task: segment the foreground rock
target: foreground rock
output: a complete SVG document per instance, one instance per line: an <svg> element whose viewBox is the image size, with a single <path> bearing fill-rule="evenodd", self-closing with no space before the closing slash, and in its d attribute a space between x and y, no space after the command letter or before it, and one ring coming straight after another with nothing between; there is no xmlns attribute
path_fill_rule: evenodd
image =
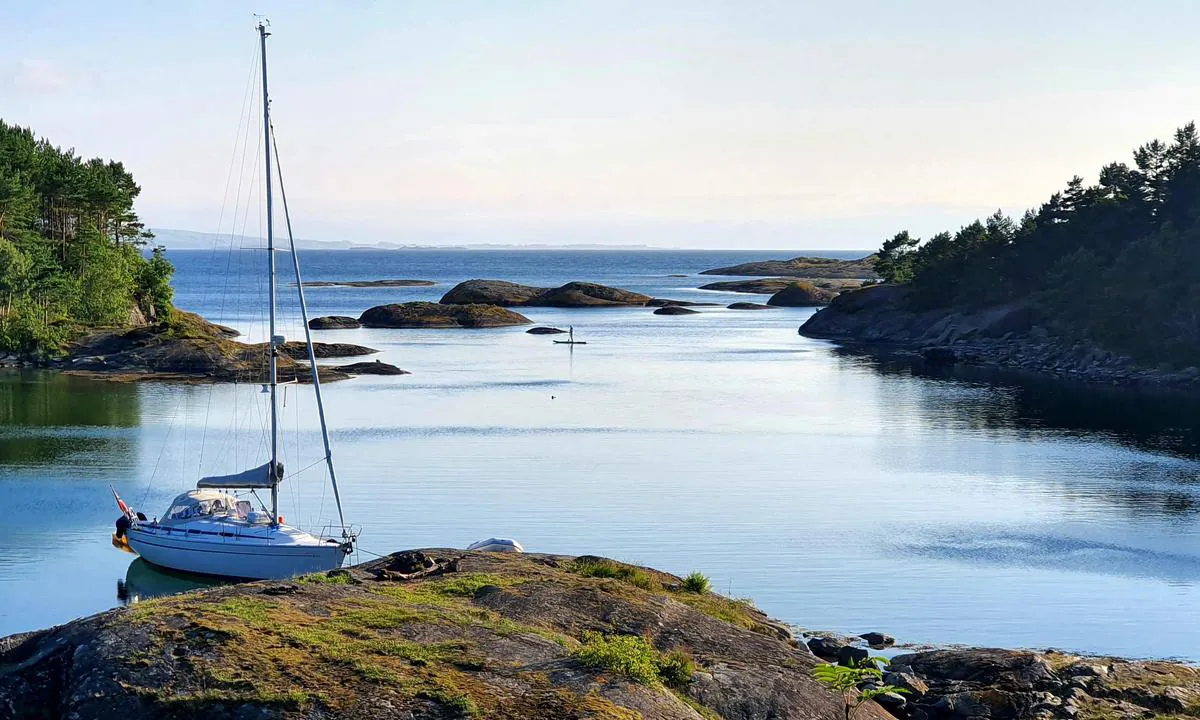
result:
<svg viewBox="0 0 1200 720"><path fill-rule="evenodd" d="M993 649L952 649L895 656L883 680L911 690L896 714L925 720L985 718L996 720L1019 720L1027 718L1158 718L1191 716L1200 706L1200 675L1195 668L1172 663L1085 657L1053 652L1044 653Z"/></svg>
<svg viewBox="0 0 1200 720"><path fill-rule="evenodd" d="M809 307L827 305L837 295L807 282L799 281L790 284L776 293L767 301L768 305L779 307Z"/></svg>
<svg viewBox="0 0 1200 720"><path fill-rule="evenodd" d="M525 332L528 334L540 335L563 334L567 333L568 331L553 327L540 326L529 329Z"/></svg>
<svg viewBox="0 0 1200 720"><path fill-rule="evenodd" d="M310 320L308 324L309 328L322 330L331 329L356 329L362 327L357 319L349 316L322 316Z"/></svg>
<svg viewBox="0 0 1200 720"><path fill-rule="evenodd" d="M788 632L748 605L708 593L685 592L678 577L591 557L493 554L440 550L393 555L346 571L289 582L267 582L230 586L148 601L44 631L0 640L0 715L18 720L49 717L147 719L154 718L525 718L535 720L598 718L840 720L842 700L810 679L817 658L788 641ZM635 659L643 674L639 681L604 659L609 637L622 644L618 657ZM855 711L855 720L888 720L880 707L870 703Z"/></svg>
<svg viewBox="0 0 1200 720"><path fill-rule="evenodd" d="M621 306L645 306L651 297L621 289L585 282L572 282L556 288L542 288L522 285L505 281L474 279L458 284L443 296L440 302L446 304L485 304L509 307L516 306L534 306L571 308Z"/></svg>
<svg viewBox="0 0 1200 720"><path fill-rule="evenodd" d="M859 259L849 260L801 256L787 260L771 260L750 262L728 267L705 270L699 274L708 275L763 276L770 275L810 278L875 279L877 276L872 266L876 256L871 255Z"/></svg>
<svg viewBox="0 0 1200 720"><path fill-rule="evenodd" d="M363 326L373 328L489 328L531 324L530 320L524 316L497 306L481 304L460 305L425 302L411 302L377 306L366 310L358 320Z"/></svg>
<svg viewBox="0 0 1200 720"><path fill-rule="evenodd" d="M192 313L175 310L165 322L131 329L96 331L78 339L67 348L67 356L53 365L73 373L90 375L116 380L166 380L228 382L265 382L268 374L268 349L266 343L246 344L231 339L238 333L228 328L211 323ZM280 381L311 380L311 370L307 363L295 361L308 359L304 343L290 342L281 347L278 363ZM315 354L320 358L356 356L374 353L374 349L358 345L314 343ZM321 368L321 380L343 379L349 376L333 368Z"/></svg>
<svg viewBox="0 0 1200 720"><path fill-rule="evenodd" d="M817 312L800 327L801 335L834 340L860 347L907 355L927 366L960 364L996 368L1009 368L1066 378L1119 385L1200 389L1200 368L1139 367L1131 357L1089 344L1057 337L1050 329L1052 322L1032 299L995 306L922 310L912 301L910 288L905 286L875 285L841 294L825 308Z"/></svg>
<svg viewBox="0 0 1200 720"><path fill-rule="evenodd" d="M686 307L683 307L675 305L668 305L659 308L653 311L653 314L658 315L664 315L673 316L699 314L699 312Z"/></svg>
<svg viewBox="0 0 1200 720"><path fill-rule="evenodd" d="M365 374L394 376L399 375L406 375L411 373L391 364L385 363L379 360L373 361L366 361L337 366L333 369L352 375L361 375Z"/></svg>
<svg viewBox="0 0 1200 720"><path fill-rule="evenodd" d="M359 288L382 287L412 287L433 286L437 284L435 281L407 279L384 279L378 280L360 281L356 280L346 281L307 281L303 283L304 287L354 287Z"/></svg>

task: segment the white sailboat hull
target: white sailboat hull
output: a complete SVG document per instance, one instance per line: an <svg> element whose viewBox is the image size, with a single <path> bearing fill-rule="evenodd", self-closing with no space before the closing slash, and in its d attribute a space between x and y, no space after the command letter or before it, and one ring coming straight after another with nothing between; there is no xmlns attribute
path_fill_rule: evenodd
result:
<svg viewBox="0 0 1200 720"><path fill-rule="evenodd" d="M332 570L341 567L347 554L339 543L329 542L290 527L263 528L260 534L252 536L228 537L200 535L157 527L134 527L128 529L127 538L130 548L151 564L177 571L242 579L285 579L305 574Z"/></svg>

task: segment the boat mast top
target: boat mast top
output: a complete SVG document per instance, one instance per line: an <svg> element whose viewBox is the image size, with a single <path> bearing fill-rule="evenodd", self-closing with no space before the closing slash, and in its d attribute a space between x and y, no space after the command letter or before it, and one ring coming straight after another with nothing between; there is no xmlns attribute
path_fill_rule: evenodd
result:
<svg viewBox="0 0 1200 720"><path fill-rule="evenodd" d="M265 169L266 227L269 282L269 384L270 406L270 437L271 455L268 471L271 482L272 525L278 525L279 518L278 488L281 476L278 453L279 448L278 437L277 361L278 345L283 341L276 333L276 274L274 240L273 236L272 177L270 105L268 87L266 40L270 33L266 30L270 22L260 17L257 27L260 37L262 84L263 130Z"/></svg>

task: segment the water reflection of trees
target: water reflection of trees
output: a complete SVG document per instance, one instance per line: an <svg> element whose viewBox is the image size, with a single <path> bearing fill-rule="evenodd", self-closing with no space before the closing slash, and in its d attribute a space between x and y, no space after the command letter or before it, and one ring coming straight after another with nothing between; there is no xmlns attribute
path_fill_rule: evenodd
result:
<svg viewBox="0 0 1200 720"><path fill-rule="evenodd" d="M1200 396L1141 390L1041 377L1016 372L967 367L929 367L905 358L838 348L837 355L847 363L867 367L884 376L911 377L932 381L915 391L915 407L930 424L1009 431L1019 435L1025 432L1050 431L1070 436L1100 436L1131 447L1200 460ZM1190 472L1177 479L1195 477Z"/></svg>
<svg viewBox="0 0 1200 720"><path fill-rule="evenodd" d="M72 455L130 451L131 445L126 429L138 427L141 418L138 390L133 384L104 382L54 373L27 372L0 377L0 465L52 464Z"/></svg>

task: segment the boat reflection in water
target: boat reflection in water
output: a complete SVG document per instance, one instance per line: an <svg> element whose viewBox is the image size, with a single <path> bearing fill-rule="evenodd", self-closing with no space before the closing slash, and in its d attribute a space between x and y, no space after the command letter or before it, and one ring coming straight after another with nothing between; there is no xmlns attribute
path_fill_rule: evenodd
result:
<svg viewBox="0 0 1200 720"><path fill-rule="evenodd" d="M123 580L117 579L117 597L122 605L131 605L147 599L227 584L231 582L213 577L195 575L162 569L151 564L139 557L132 561Z"/></svg>

